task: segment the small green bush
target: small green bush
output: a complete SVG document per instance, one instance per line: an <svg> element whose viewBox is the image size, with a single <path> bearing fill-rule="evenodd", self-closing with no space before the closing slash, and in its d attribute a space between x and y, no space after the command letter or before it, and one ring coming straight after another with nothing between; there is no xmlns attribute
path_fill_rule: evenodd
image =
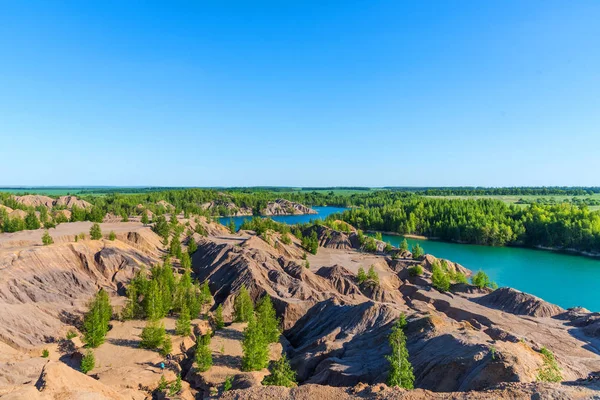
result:
<svg viewBox="0 0 600 400"><path fill-rule="evenodd" d="M49 356L49 350L47 349L43 349L42 353L42 357L44 358L48 358Z"/></svg>
<svg viewBox="0 0 600 400"><path fill-rule="evenodd" d="M81 372L85 374L94 369L95 365L95 358L93 353L91 349L88 349L84 356L83 356L80 367Z"/></svg>
<svg viewBox="0 0 600 400"><path fill-rule="evenodd" d="M408 269L409 273L410 276L414 277L422 275L424 271L423 272L423 267L420 265L416 265L412 267L411 267Z"/></svg>

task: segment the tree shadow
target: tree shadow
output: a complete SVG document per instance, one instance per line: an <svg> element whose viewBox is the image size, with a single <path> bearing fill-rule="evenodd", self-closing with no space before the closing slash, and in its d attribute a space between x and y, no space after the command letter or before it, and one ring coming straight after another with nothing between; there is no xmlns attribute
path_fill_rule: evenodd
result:
<svg viewBox="0 0 600 400"><path fill-rule="evenodd" d="M242 364L242 357L229 355L218 353L213 353L213 365L224 366L234 369L240 369Z"/></svg>
<svg viewBox="0 0 600 400"><path fill-rule="evenodd" d="M139 340L127 339L122 339L110 338L106 341L114 345L119 346L134 348L140 348L140 342Z"/></svg>
<svg viewBox="0 0 600 400"><path fill-rule="evenodd" d="M215 336L220 337L226 339L236 340L237 341L241 341L243 338L243 332L238 331L233 329L229 329L225 328L226 329L219 330L217 335Z"/></svg>

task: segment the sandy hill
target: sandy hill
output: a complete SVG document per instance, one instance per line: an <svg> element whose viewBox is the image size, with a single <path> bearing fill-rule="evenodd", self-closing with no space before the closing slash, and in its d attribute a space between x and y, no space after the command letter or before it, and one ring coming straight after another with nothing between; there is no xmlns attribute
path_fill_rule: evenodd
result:
<svg viewBox="0 0 600 400"><path fill-rule="evenodd" d="M0 398L67 399L83 398L148 399L163 374L171 383L179 372L184 379L181 399L202 398L221 391L226 377L233 377L233 391L224 394L224 398L250 399L287 398L477 399L490 398L590 398L599 383L590 377L600 371L600 316L581 309L563 310L533 296L510 289L482 290L466 284L454 284L446 294L431 287L431 267L437 260L429 255L414 261L408 252L392 259L388 254L363 252L355 233L348 234L325 227L316 227L320 246L316 255L306 254L299 240L292 235L287 245L275 231L259 237L251 232L228 233L227 228L196 217L178 220L183 226L201 224L207 236L192 234L199 247L192 260L195 279L208 282L214 297L213 310L222 303L227 327L214 336L210 346L215 365L204 374L193 369L194 339L208 332L212 318L194 321L194 333L188 337L174 337L172 357L165 372L158 367L163 359L158 353L138 348L144 321L113 321L105 343L96 350L98 366L88 377L76 371L82 350L77 338L65 343L66 331L77 328L86 303L101 286L109 292L114 305L123 304L123 288L139 268L159 261L165 250L162 239L138 222L100 224L103 232L115 231L117 240L73 240L76 234L89 231L91 223L66 223L51 231L56 244L41 246L41 232L34 231L0 234ZM254 300L268 293L282 322L283 334L279 344L271 345L271 360L286 352L302 386L293 389L259 386L266 370L247 373L241 371L241 341L244 325L231 323L234 299L244 285ZM389 332L401 313L407 316L407 344L418 390L408 392L383 386L388 370ZM537 374L544 362L542 346L553 351L567 385L536 383ZM374 268L379 280L356 281L358 268ZM407 269L419 263L425 271L421 276L410 276ZM162 320L173 334L174 316ZM458 264L448 263L448 269L470 273ZM50 348L50 359L39 358L42 348Z"/></svg>

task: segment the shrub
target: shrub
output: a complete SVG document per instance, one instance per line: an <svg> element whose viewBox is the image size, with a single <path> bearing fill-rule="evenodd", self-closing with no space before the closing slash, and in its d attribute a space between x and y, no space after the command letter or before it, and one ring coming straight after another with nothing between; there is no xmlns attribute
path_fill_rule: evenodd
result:
<svg viewBox="0 0 600 400"><path fill-rule="evenodd" d="M408 243L406 239L403 239L401 243L400 242L400 247L399 247L402 252L407 251L408 249Z"/></svg>
<svg viewBox="0 0 600 400"><path fill-rule="evenodd" d="M90 235L92 240L98 240L102 238L102 234L101 229L98 223L94 223L90 230Z"/></svg>
<svg viewBox="0 0 600 400"><path fill-rule="evenodd" d="M288 387L292 387L296 386L296 373L291 367L286 355L284 354L280 359L272 363L270 369L270 375L265 376L262 382L263 385L283 386Z"/></svg>
<svg viewBox="0 0 600 400"><path fill-rule="evenodd" d="M169 335L165 335L164 337L160 354L165 357L172 352L172 345L171 336Z"/></svg>
<svg viewBox="0 0 600 400"><path fill-rule="evenodd" d="M116 239L116 235L114 231L111 231L109 234L109 240L114 241Z"/></svg>
<svg viewBox="0 0 600 400"><path fill-rule="evenodd" d="M423 267L420 265L416 265L412 267L411 267L408 269L409 273L410 276L414 277L422 275L424 271L423 272Z"/></svg>
<svg viewBox="0 0 600 400"><path fill-rule="evenodd" d="M43 235L42 238L42 242L44 246L49 245L54 243L53 239L50 235L48 231L46 230Z"/></svg>
<svg viewBox="0 0 600 400"><path fill-rule="evenodd" d="M80 367L81 372L85 374L94 369L95 365L95 358L93 353L91 349L88 349L82 359Z"/></svg>
<svg viewBox="0 0 600 400"><path fill-rule="evenodd" d="M219 304L215 312L215 326L217 330L223 329L225 325L224 323L223 314L223 308L221 304Z"/></svg>
<svg viewBox="0 0 600 400"><path fill-rule="evenodd" d="M357 275L357 282L360 284L364 283L367 279L367 275L362 267L363 266L359 267Z"/></svg>
<svg viewBox="0 0 600 400"><path fill-rule="evenodd" d="M498 288L496 284L490 280L487 274L481 270L480 270L470 279L472 280L472 284L476 286L481 289L485 288L486 287L494 289Z"/></svg>
<svg viewBox="0 0 600 400"><path fill-rule="evenodd" d="M552 352L543 346L540 351L544 359L543 365L538 369L538 373L536 378L538 381L551 382L559 382L563 380L562 375L560 369L556 360Z"/></svg>
<svg viewBox="0 0 600 400"><path fill-rule="evenodd" d="M173 396L177 394L181 391L182 387L182 379L180 374L178 374L176 378L176 380L171 386L169 390L169 395L172 396Z"/></svg>
<svg viewBox="0 0 600 400"><path fill-rule="evenodd" d="M182 336L187 336L191 334L191 323L189 311L187 307L184 303L180 312L179 318L176 322L176 328L175 330L177 335Z"/></svg>
<svg viewBox="0 0 600 400"><path fill-rule="evenodd" d="M47 349L43 349L42 353L42 357L44 358L48 358L49 356L49 350Z"/></svg>
<svg viewBox="0 0 600 400"><path fill-rule="evenodd" d="M374 267L375 266L371 265L367 274L367 279L372 281L377 284L379 284L379 278L377 273L375 272Z"/></svg>
<svg viewBox="0 0 600 400"><path fill-rule="evenodd" d="M70 330L71 331L68 331L66 335L66 339L69 340L76 337L77 335L78 334L74 331Z"/></svg>
<svg viewBox="0 0 600 400"><path fill-rule="evenodd" d="M249 321L253 314L253 303L247 290L244 285L242 286L238 295L235 299L234 306L235 322L245 322Z"/></svg>
<svg viewBox="0 0 600 400"><path fill-rule="evenodd" d="M287 245L291 245L292 244L292 240L291 239L287 233L284 233L281 237L281 242Z"/></svg>
<svg viewBox="0 0 600 400"><path fill-rule="evenodd" d="M442 292L448 291L450 287L450 279L447 272L442 269L438 262L434 262L432 265L432 285L438 290Z"/></svg>
<svg viewBox="0 0 600 400"><path fill-rule="evenodd" d="M168 387L168 383L164 375L161 375L161 377L159 381L159 383L156 390L160 392L161 392L165 391Z"/></svg>
<svg viewBox="0 0 600 400"><path fill-rule="evenodd" d="M424 255L424 251L422 247L418 244L417 244L412 247L412 255L413 259L418 259Z"/></svg>
<svg viewBox="0 0 600 400"><path fill-rule="evenodd" d="M141 339L139 346L145 349L157 349L163 344L166 333L164 326L157 321L149 321L142 331L141 335Z"/></svg>
<svg viewBox="0 0 600 400"><path fill-rule="evenodd" d="M233 376L227 376L224 382L223 389L224 392L231 390L233 383L232 385L233 380Z"/></svg>

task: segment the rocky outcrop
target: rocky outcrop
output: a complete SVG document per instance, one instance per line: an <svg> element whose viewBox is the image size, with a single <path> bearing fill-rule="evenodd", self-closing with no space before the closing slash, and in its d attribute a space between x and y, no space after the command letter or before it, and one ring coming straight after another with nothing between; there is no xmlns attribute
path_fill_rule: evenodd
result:
<svg viewBox="0 0 600 400"><path fill-rule="evenodd" d="M524 315L540 317L553 317L565 311L562 308L547 302L535 296L506 287L502 287L476 300L480 304L507 312L519 315Z"/></svg>
<svg viewBox="0 0 600 400"><path fill-rule="evenodd" d="M42 207L52 208L54 204L54 199L50 197L41 195L24 195L22 196L12 196L13 199L18 203L28 207L33 207L44 206Z"/></svg>
<svg viewBox="0 0 600 400"><path fill-rule="evenodd" d="M90 203L73 196L62 196L57 199L54 199L50 197L41 195L25 195L23 196L14 196L12 197L16 202L28 207L37 207L42 206L50 209L58 206L70 209L75 206L86 209L93 207Z"/></svg>
<svg viewBox="0 0 600 400"><path fill-rule="evenodd" d="M299 203L294 202L284 199L276 199L278 200L268 202L264 210L261 211L262 214L266 216L287 215L317 214L316 211Z"/></svg>
<svg viewBox="0 0 600 400"><path fill-rule="evenodd" d="M88 209L92 207L92 204L86 201L79 199L74 196L62 196L54 201L53 206L60 206L65 207L68 209L74 208L72 207L75 206L79 208Z"/></svg>
<svg viewBox="0 0 600 400"><path fill-rule="evenodd" d="M73 324L81 313L87 302L101 286L114 293L119 285L127 282L142 265L150 265L158 261L158 251L154 247L154 253L141 250L123 241L93 241L86 240L75 243L58 243L50 246L30 247L23 249L0 249L0 310L0 340L16 348L31 348L58 337L67 326ZM155 235L147 229L149 235Z"/></svg>

